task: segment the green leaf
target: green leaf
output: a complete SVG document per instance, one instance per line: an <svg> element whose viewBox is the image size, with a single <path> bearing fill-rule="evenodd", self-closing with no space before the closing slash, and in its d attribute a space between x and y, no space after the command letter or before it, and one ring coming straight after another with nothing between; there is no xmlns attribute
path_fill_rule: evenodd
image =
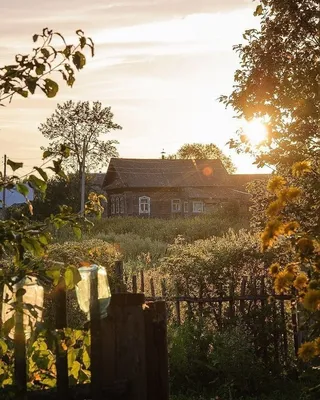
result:
<svg viewBox="0 0 320 400"><path fill-rule="evenodd" d="M86 59L84 55L81 52L77 51L73 56L73 62L77 69L79 70L83 68L86 63Z"/></svg>
<svg viewBox="0 0 320 400"><path fill-rule="evenodd" d="M50 53L46 48L42 48L41 51L41 52L46 59L50 57Z"/></svg>
<svg viewBox="0 0 320 400"><path fill-rule="evenodd" d="M65 272L64 275L66 287L69 290L73 289L75 285L74 286L73 276L74 278L73 272L70 267L68 267Z"/></svg>
<svg viewBox="0 0 320 400"><path fill-rule="evenodd" d="M7 352L8 348L8 347L4 340L0 338L0 355L1 357Z"/></svg>
<svg viewBox="0 0 320 400"><path fill-rule="evenodd" d="M68 158L70 154L70 148L67 146L63 144L60 147L60 153L63 157Z"/></svg>
<svg viewBox="0 0 320 400"><path fill-rule="evenodd" d="M51 388L54 388L56 385L56 379L54 378L46 378L41 381L42 384L47 386Z"/></svg>
<svg viewBox="0 0 320 400"><path fill-rule="evenodd" d="M45 182L47 182L48 178L48 175L47 174L42 168L38 167L35 166L34 169L38 172Z"/></svg>
<svg viewBox="0 0 320 400"><path fill-rule="evenodd" d="M49 150L45 150L43 153L43 154L42 158L45 159L53 155L54 154L53 152Z"/></svg>
<svg viewBox="0 0 320 400"><path fill-rule="evenodd" d="M59 88L58 84L54 81L50 80L52 79L47 78L46 80L45 78L45 86L41 89L44 91L48 98L54 98L57 93L59 89Z"/></svg>
<svg viewBox="0 0 320 400"><path fill-rule="evenodd" d="M71 371L71 375L76 379L78 379L79 373L81 369L81 366L79 362L78 361L74 361L73 365L72 363Z"/></svg>
<svg viewBox="0 0 320 400"><path fill-rule="evenodd" d="M90 358L89 354L87 350L84 350L83 355L83 363L86 369L89 369L91 361Z"/></svg>
<svg viewBox="0 0 320 400"><path fill-rule="evenodd" d="M58 283L61 275L61 271L60 268L51 268L53 269L46 270L45 274L50 278L53 280L53 283L55 287Z"/></svg>
<svg viewBox="0 0 320 400"><path fill-rule="evenodd" d="M40 64L36 67L36 71L35 69L37 75L43 75L45 71L46 68L44 64Z"/></svg>
<svg viewBox="0 0 320 400"><path fill-rule="evenodd" d="M83 35L81 38L80 36L80 46L82 50L85 46L86 44L86 39Z"/></svg>
<svg viewBox="0 0 320 400"><path fill-rule="evenodd" d="M19 288L16 293L16 297L21 297L19 296L23 297L26 292L26 289L23 288Z"/></svg>
<svg viewBox="0 0 320 400"><path fill-rule="evenodd" d="M28 195L29 191L28 186L24 184L20 183L17 183L16 186L16 190L21 194L26 197Z"/></svg>
<svg viewBox="0 0 320 400"><path fill-rule="evenodd" d="M81 232L82 234L81 229L82 228L76 227L78 226L73 226L73 232L78 240L79 239L81 238Z"/></svg>
<svg viewBox="0 0 320 400"><path fill-rule="evenodd" d="M24 237L21 241L22 246L27 250L31 252L34 256L39 256L39 257L44 255L44 250L43 246L37 238L29 237Z"/></svg>
<svg viewBox="0 0 320 400"><path fill-rule="evenodd" d="M19 162L15 162L9 159L7 161L7 165L9 165L13 171L17 171L16 170L23 167L23 163Z"/></svg>
<svg viewBox="0 0 320 400"><path fill-rule="evenodd" d="M260 16L262 14L263 10L263 8L261 4L257 6L255 12L254 11L254 16Z"/></svg>
<svg viewBox="0 0 320 400"><path fill-rule="evenodd" d="M19 89L15 91L23 97L26 98L28 97L28 91L20 89Z"/></svg>
<svg viewBox="0 0 320 400"><path fill-rule="evenodd" d="M38 34L34 34L33 37L33 42L36 42L38 39L39 35Z"/></svg>
<svg viewBox="0 0 320 400"><path fill-rule="evenodd" d="M30 79L26 79L26 84L31 94L34 94L37 84L38 79L36 78L28 78Z"/></svg>
<svg viewBox="0 0 320 400"><path fill-rule="evenodd" d="M45 193L46 189L47 189L47 185L45 181L39 178L34 175L30 175L28 178L28 180L32 185L33 186L42 193Z"/></svg>

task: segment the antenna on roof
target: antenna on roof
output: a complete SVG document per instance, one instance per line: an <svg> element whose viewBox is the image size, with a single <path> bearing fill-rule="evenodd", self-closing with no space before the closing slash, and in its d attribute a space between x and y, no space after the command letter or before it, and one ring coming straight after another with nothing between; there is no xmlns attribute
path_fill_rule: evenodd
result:
<svg viewBox="0 0 320 400"><path fill-rule="evenodd" d="M167 153L163 150L165 149L162 149L161 154L161 158L164 159L165 159L165 154Z"/></svg>

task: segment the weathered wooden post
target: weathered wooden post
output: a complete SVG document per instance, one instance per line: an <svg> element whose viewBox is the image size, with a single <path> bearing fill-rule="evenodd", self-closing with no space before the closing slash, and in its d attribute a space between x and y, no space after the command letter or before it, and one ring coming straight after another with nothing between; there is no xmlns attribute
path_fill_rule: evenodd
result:
<svg viewBox="0 0 320 400"><path fill-rule="evenodd" d="M147 400L146 357L146 346L144 316L144 312L143 307L145 298L142 293L135 294L129 293L116 293L112 295L110 304L108 310L108 317L102 320L101 332L102 336L102 372L105 378L103 382L113 386L115 382L124 381L129 381L129 392L126 399L131 400Z"/></svg>
<svg viewBox="0 0 320 400"><path fill-rule="evenodd" d="M147 377L147 400L169 400L169 380L168 369L167 334L166 309L166 305L164 301L157 301L155 302L148 302L144 310L145 320L146 344L146 355Z"/></svg>
<svg viewBox="0 0 320 400"><path fill-rule="evenodd" d="M27 379L26 356L26 342L23 324L23 297L24 289L20 288L16 294L16 305L15 320L14 343L14 382L17 388L17 400L25 399L27 390Z"/></svg>
<svg viewBox="0 0 320 400"><path fill-rule="evenodd" d="M55 311L55 323L57 331L56 344L56 357L57 379L57 397L61 399L68 398L69 385L68 378L68 372L67 351L63 349L60 342L64 337L63 329L67 327L67 313L66 298L67 300L66 291L65 279L61 277L57 286L54 293Z"/></svg>

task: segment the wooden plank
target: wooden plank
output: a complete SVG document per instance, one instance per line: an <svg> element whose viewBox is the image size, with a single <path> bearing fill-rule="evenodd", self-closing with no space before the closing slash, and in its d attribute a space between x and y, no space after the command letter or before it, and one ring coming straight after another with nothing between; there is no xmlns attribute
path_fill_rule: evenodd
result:
<svg viewBox="0 0 320 400"><path fill-rule="evenodd" d="M92 270L90 277L90 320L91 346L91 394L92 400L101 400L102 391L102 381L101 376L102 356L101 347L102 349L101 340L101 331L100 310L100 306L98 298L98 277L97 270Z"/></svg>
<svg viewBox="0 0 320 400"><path fill-rule="evenodd" d="M176 320L177 325L181 325L181 318L180 305L180 301L178 300L176 301L175 302ZM177 298L179 297L179 286L178 282L175 282L175 290Z"/></svg>
<svg viewBox="0 0 320 400"><path fill-rule="evenodd" d="M132 291L133 293L137 293L137 277L138 276L134 275L132 277Z"/></svg>
<svg viewBox="0 0 320 400"><path fill-rule="evenodd" d="M295 353L296 357L298 355L298 351L301 344L299 338L299 331L298 318L297 311L298 313L297 306L296 291L293 287L292 292L293 296L291 300L291 318L293 330L294 345Z"/></svg>
<svg viewBox="0 0 320 400"><path fill-rule="evenodd" d="M147 390L148 388L147 400L169 400L169 394L168 358L167 337L166 306L164 301L156 301L158 302L147 303L148 308L144 310L146 341L146 359L147 381Z"/></svg>
<svg viewBox="0 0 320 400"><path fill-rule="evenodd" d="M162 298L166 299L167 298L167 294L166 281L167 280L163 279L161 281L161 288Z"/></svg>
<svg viewBox="0 0 320 400"><path fill-rule="evenodd" d="M245 295L247 283L247 280L248 278L246 276L242 278L241 285L241 289L240 294L243 298ZM240 300L240 307L239 305L240 313L243 314L244 314L245 310L245 300Z"/></svg>
<svg viewBox="0 0 320 400"><path fill-rule="evenodd" d="M282 336L283 340L282 342L283 346L283 350L284 360L286 364L288 360L288 345L287 328L285 311L284 300L281 300L280 302L281 322Z"/></svg>
<svg viewBox="0 0 320 400"><path fill-rule="evenodd" d="M14 343L14 383L16 387L16 399L21 400L25 399L27 390L27 379L26 356L26 342L24 330L23 325L23 289L19 288L16 294L16 301L15 320Z"/></svg>
<svg viewBox="0 0 320 400"><path fill-rule="evenodd" d="M155 290L154 282L153 278L150 278L150 287L151 295L154 299L156 297Z"/></svg>
<svg viewBox="0 0 320 400"><path fill-rule="evenodd" d="M119 261L115 261L115 269L116 283L115 292L117 293L124 292L126 291L124 286L123 269L123 261L119 260L121 261L117 260Z"/></svg>
<svg viewBox="0 0 320 400"><path fill-rule="evenodd" d="M140 272L140 292L143 293L145 292L144 277L144 272L142 269Z"/></svg>
<svg viewBox="0 0 320 400"><path fill-rule="evenodd" d="M68 398L69 389L68 372L67 350L66 350L61 346L61 342L64 338L64 334L63 329L67 327L67 303L66 305L67 298L65 280L61 277L58 284L55 289L54 293L55 315L55 325L57 330L56 345L56 358L57 380L57 399Z"/></svg>
<svg viewBox="0 0 320 400"><path fill-rule="evenodd" d="M234 287L234 283L232 282L230 283L229 292L229 299L230 297L229 304L229 318L232 319L235 317L235 302Z"/></svg>
<svg viewBox="0 0 320 400"><path fill-rule="evenodd" d="M203 297L203 288L204 286L202 282L201 281L199 288L199 299L201 300ZM197 303L199 304L199 313L201 319L203 316L203 302L202 302ZM177 301L179 301L178 299Z"/></svg>
<svg viewBox="0 0 320 400"><path fill-rule="evenodd" d="M265 316L267 300L261 300L261 324L263 335L261 336L260 334L260 340L263 340L262 345L263 347L262 352L264 361L267 362L268 360L268 344L266 340L266 336L264 333L266 330L266 314ZM260 293L261 295L265 295L266 292L265 287L265 278L263 275L261 278L261 282Z"/></svg>

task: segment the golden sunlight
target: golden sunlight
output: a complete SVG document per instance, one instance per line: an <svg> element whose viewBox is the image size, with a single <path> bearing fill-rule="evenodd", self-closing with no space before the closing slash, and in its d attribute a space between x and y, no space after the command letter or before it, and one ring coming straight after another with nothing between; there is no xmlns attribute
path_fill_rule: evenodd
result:
<svg viewBox="0 0 320 400"><path fill-rule="evenodd" d="M260 144L265 140L267 139L267 128L264 122L260 119L254 119L250 121L244 121L243 123L242 130L248 141L254 146L256 146Z"/></svg>

